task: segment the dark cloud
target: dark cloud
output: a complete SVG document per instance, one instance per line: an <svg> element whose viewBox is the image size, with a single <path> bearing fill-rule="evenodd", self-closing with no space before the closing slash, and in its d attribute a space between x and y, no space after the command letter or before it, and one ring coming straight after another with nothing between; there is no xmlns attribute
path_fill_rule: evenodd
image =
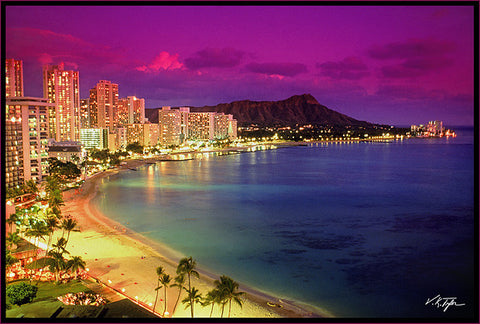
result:
<svg viewBox="0 0 480 324"><path fill-rule="evenodd" d="M412 78L421 76L429 73L436 70L444 68L448 66L453 63L453 59L448 57L436 56L438 57L422 58L416 58L408 59L401 63L400 64L388 65L381 68L382 75L387 78Z"/></svg>
<svg viewBox="0 0 480 324"><path fill-rule="evenodd" d="M338 80L344 79L349 80L358 80L368 75L369 75L368 69L361 59L357 57L347 57L341 61L335 62L327 62L319 64L317 62L316 67L321 70L322 75Z"/></svg>
<svg viewBox="0 0 480 324"><path fill-rule="evenodd" d="M384 85L380 86L376 93L376 96L393 99L400 100L406 100L410 101L421 100L438 100L444 98L447 94L443 91L433 90L429 90L414 86L410 85Z"/></svg>
<svg viewBox="0 0 480 324"><path fill-rule="evenodd" d="M251 63L246 66L247 70L251 72L273 76L275 75L282 76L292 77L302 73L307 72L307 68L304 64L298 63Z"/></svg>
<svg viewBox="0 0 480 324"><path fill-rule="evenodd" d="M388 60L393 60L398 62L381 67L382 77L391 78L412 78L425 75L433 71L447 67L454 62L450 55L455 48L455 44L451 42L437 40L428 38L429 39L412 39L402 42L391 43L381 46L374 46L368 52L372 58L383 61Z"/></svg>
<svg viewBox="0 0 480 324"><path fill-rule="evenodd" d="M208 48L201 51L197 52L191 57L185 59L185 63L186 67L192 70L197 70L197 69L213 67L218 68L229 68L234 67L239 65L245 56L245 52L231 48L225 48L221 49L215 48Z"/></svg>
<svg viewBox="0 0 480 324"><path fill-rule="evenodd" d="M402 59L425 58L432 57L440 55L444 55L454 50L456 45L452 42L438 40L430 38L423 39L412 39L402 42L396 42L387 44L380 46L374 46L367 51L371 58L382 60L389 59Z"/></svg>

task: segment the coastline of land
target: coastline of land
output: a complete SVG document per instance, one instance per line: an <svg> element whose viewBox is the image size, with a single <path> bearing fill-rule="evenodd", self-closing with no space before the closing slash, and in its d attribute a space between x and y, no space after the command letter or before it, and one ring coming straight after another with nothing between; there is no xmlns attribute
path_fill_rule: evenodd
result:
<svg viewBox="0 0 480 324"><path fill-rule="evenodd" d="M71 233L68 249L72 256L77 255L82 257L86 261L90 276L126 297L138 302L147 309L151 309L155 299L155 290L157 283L155 269L161 265L172 278L176 275L175 271L179 260L184 256L158 242L154 242L140 234L136 233L108 218L99 211L91 201L99 192L100 183L108 176L135 169L144 165L167 159L154 159L129 160L123 165L115 169L108 170L90 177L78 190L71 190L64 192L65 206L61 207L63 215L72 217L77 220L79 230ZM237 304L232 302L231 317L254 318L303 318L334 317L328 312L275 297L245 286L240 283L240 291L246 292L241 309ZM198 289L203 296L210 290L214 288L214 281L220 274L215 275L204 270L201 265L197 265L200 275L200 279L192 278L192 285ZM178 288L168 288L167 293L167 304L168 318L172 315L178 295ZM184 291L173 315L174 318L190 318L190 309L185 307L180 301L186 296ZM203 307L196 303L195 308L195 317L210 317L211 306ZM159 290L156 312L161 314L164 309L164 289ZM220 317L221 307L215 304L212 317ZM224 317L228 317L228 304L224 312Z"/></svg>

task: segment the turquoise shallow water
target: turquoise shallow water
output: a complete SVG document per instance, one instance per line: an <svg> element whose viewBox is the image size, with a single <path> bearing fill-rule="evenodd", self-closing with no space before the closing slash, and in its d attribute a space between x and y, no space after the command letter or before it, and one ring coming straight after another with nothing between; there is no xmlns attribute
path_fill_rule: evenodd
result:
<svg viewBox="0 0 480 324"><path fill-rule="evenodd" d="M105 181L95 202L105 215L150 238L165 243L184 255L192 255L201 266L218 274L226 274L238 281L284 298L291 299L322 307L341 317L466 317L473 314L474 296L474 159L473 132L463 129L455 139L438 139L398 141L389 143L324 144L222 156L205 154L195 160L180 162L162 162L112 177L111 181ZM453 295L466 302L467 306L451 308L446 312L425 305L425 301L439 294Z"/></svg>

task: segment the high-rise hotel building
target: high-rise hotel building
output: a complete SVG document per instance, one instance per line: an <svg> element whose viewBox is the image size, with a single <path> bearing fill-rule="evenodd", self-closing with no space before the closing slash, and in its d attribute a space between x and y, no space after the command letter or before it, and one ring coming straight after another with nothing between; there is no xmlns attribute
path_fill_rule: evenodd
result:
<svg viewBox="0 0 480 324"><path fill-rule="evenodd" d="M23 183L31 179L37 182L43 180L48 174L48 140L49 118L49 110L55 109L55 104L50 103L44 98L22 97L10 97L6 99L5 147L6 145L6 174L5 176L7 188L12 188Z"/></svg>
<svg viewBox="0 0 480 324"><path fill-rule="evenodd" d="M214 140L215 112L192 112L188 114L188 129L187 138L193 140Z"/></svg>
<svg viewBox="0 0 480 324"><path fill-rule="evenodd" d="M47 65L43 67L43 94L50 104L54 102L55 106L49 110L49 125L50 137L58 141L76 141L79 139L80 119L79 77L79 71L65 71L63 63L56 65Z"/></svg>
<svg viewBox="0 0 480 324"><path fill-rule="evenodd" d="M89 99L81 99L80 102L80 128L89 128L90 126L90 114L89 103Z"/></svg>
<svg viewBox="0 0 480 324"><path fill-rule="evenodd" d="M173 109L169 106L165 106L158 110L159 116L159 142L161 146L180 145L182 142L182 131L181 122L182 120L181 111L177 109Z"/></svg>
<svg viewBox="0 0 480 324"><path fill-rule="evenodd" d="M118 122L119 125L124 125L138 123L143 124L145 121L145 100L134 96L130 96L118 100L118 106L117 110Z"/></svg>
<svg viewBox="0 0 480 324"><path fill-rule="evenodd" d="M219 140L229 138L234 140L237 136L237 122L232 115L226 115L222 113L210 112L190 112L190 107L181 107L177 109L173 109L169 106L165 106L158 110L159 136L159 144L163 146L178 145L183 144L185 140L200 141L219 139Z"/></svg>
<svg viewBox="0 0 480 324"><path fill-rule="evenodd" d="M20 60L10 59L6 59L5 82L6 87L5 90L5 97L23 97L24 93L23 82L23 62Z"/></svg>
<svg viewBox="0 0 480 324"><path fill-rule="evenodd" d="M102 80L97 83L96 87L90 90L90 101L89 105L90 119L90 127L108 128L110 132L113 132L118 123L117 111L118 97L118 84L116 84L106 80Z"/></svg>

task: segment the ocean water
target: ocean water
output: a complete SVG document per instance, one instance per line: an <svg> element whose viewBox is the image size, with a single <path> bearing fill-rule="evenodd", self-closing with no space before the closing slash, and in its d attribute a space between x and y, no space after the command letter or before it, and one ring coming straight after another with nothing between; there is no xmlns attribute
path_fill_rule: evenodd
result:
<svg viewBox="0 0 480 324"><path fill-rule="evenodd" d="M374 318L412 318L472 317L475 307L475 247L478 243L475 236L474 129L457 129L458 138L418 139L379 143L320 144L230 155L203 154L194 160L179 162L161 162L117 175L101 184L101 194L93 200L105 215L150 238L164 243L186 256L193 256L201 267L220 275L225 274L242 283L279 297L320 307L339 317ZM451 306L446 311L424 303L439 294L443 297L457 297L456 302L465 306Z"/></svg>

